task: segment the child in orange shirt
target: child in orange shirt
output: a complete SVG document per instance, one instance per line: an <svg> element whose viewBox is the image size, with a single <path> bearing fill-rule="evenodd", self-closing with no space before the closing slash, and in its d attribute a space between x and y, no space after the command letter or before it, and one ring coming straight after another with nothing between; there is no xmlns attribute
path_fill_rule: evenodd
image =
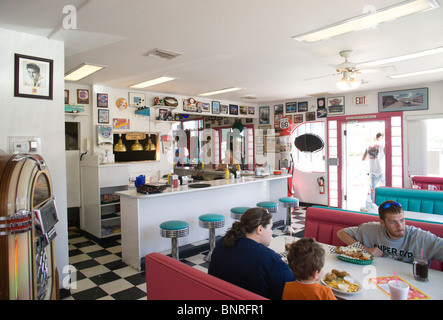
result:
<svg viewBox="0 0 443 320"><path fill-rule="evenodd" d="M285 285L282 297L283 300L337 300L330 288L316 282L323 277L323 269L325 258L325 252L322 246L312 238L303 238L287 246L288 253L287 257L288 263L296 279L294 282L287 282Z"/></svg>

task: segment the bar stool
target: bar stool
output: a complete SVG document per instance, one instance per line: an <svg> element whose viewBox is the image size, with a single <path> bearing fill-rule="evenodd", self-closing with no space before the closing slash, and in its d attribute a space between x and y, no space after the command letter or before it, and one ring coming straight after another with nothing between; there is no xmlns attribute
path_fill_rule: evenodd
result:
<svg viewBox="0 0 443 320"><path fill-rule="evenodd" d="M209 229L209 251L205 258L203 259L207 262L211 262L211 256L215 246L215 229L218 228L224 227L225 223L225 218L223 215L219 214L209 213L211 214L204 214L199 217L199 225L200 227Z"/></svg>
<svg viewBox="0 0 443 320"><path fill-rule="evenodd" d="M266 209L271 213L274 213L278 211L278 203L273 201L261 201L263 202L259 202L255 205L258 207Z"/></svg>
<svg viewBox="0 0 443 320"><path fill-rule="evenodd" d="M244 213L249 209L251 209L248 207L234 207L230 209L231 215L230 213L231 218L236 220L239 221Z"/></svg>
<svg viewBox="0 0 443 320"><path fill-rule="evenodd" d="M287 209L287 215L286 224L284 229L283 232L287 234L291 234L292 230L292 209L298 207L299 205L299 199L291 197L283 197L278 200L283 203L284 207L288 208Z"/></svg>
<svg viewBox="0 0 443 320"><path fill-rule="evenodd" d="M178 220L170 220L172 221L167 221L160 224L161 236L167 238L171 238L171 255L173 259L179 260L178 244L178 238L186 236L189 234L189 225L187 222Z"/></svg>

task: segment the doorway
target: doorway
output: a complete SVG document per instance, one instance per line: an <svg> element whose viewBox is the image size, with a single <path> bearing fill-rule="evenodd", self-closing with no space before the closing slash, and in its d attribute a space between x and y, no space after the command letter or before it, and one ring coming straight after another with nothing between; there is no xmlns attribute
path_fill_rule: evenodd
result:
<svg viewBox="0 0 443 320"><path fill-rule="evenodd" d="M345 169L343 173L345 178L343 183L344 195L344 208L358 211L365 206L368 196L371 197L371 192L375 192L370 188L369 162L369 157L363 158L366 148L374 144L376 135L379 133L385 135L385 121L350 121L344 124L344 163ZM385 163L384 150L377 157L384 174L386 166ZM383 186L385 183L385 178L378 182L377 186ZM380 142L384 145L384 137Z"/></svg>
<svg viewBox="0 0 443 320"><path fill-rule="evenodd" d="M370 144L370 139L374 139L375 131L383 132L385 136L385 186L402 187L404 183L403 154L403 142L402 131L403 117L401 112L387 112L381 113L348 116L328 117L327 122L327 132L328 148L327 152L328 166L328 181L327 185L329 206L359 211L365 204L369 189L363 182L370 184L367 174L368 170L368 164L363 162L359 156ZM355 192L360 192L354 203L354 195L348 195L348 192Z"/></svg>

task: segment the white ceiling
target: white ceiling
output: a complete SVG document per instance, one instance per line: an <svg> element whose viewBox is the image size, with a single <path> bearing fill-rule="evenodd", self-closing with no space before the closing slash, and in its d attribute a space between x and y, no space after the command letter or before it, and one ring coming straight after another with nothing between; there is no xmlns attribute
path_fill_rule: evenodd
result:
<svg viewBox="0 0 443 320"><path fill-rule="evenodd" d="M308 95L327 92L334 94L339 92L335 85L340 76L327 76L335 73L335 66L344 60L338 53L343 50L354 50L350 61L359 63L443 46L443 7L380 25L374 28L351 33L315 43L307 44L292 40L293 36L359 15L368 10L379 9L403 0L312 0L308 1L284 0L59 0L0 0L0 27L38 35L65 42L65 70L69 71L84 62L106 65L106 69L84 79L81 84L95 84L128 89L130 85L164 75L179 77L177 80L151 87L145 90L196 97L200 93L233 86L242 87L241 91L213 96L218 100L248 101L254 103L290 100ZM355 76L364 82L360 90L379 90L404 86L410 86L443 80L443 73L396 80L389 79L386 75L443 67L443 53L433 56L395 63L396 71L362 74ZM63 20L68 14L62 12L65 5L73 5L77 10L77 30L63 29ZM155 48L178 52L183 55L168 61L142 55ZM244 96L254 96L257 100L244 100Z"/></svg>

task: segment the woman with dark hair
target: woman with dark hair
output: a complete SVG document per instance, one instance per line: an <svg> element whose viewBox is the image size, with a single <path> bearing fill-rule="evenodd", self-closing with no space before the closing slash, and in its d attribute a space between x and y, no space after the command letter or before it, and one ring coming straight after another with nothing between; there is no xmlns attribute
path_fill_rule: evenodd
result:
<svg viewBox="0 0 443 320"><path fill-rule="evenodd" d="M286 263L282 261L281 257L275 252L268 247L272 238L272 216L266 209L258 208L251 208L243 214L240 221L235 222L215 247L211 257L208 273L219 278L270 299L281 299L284 286L286 282L290 282L295 280L293 274Z"/></svg>

